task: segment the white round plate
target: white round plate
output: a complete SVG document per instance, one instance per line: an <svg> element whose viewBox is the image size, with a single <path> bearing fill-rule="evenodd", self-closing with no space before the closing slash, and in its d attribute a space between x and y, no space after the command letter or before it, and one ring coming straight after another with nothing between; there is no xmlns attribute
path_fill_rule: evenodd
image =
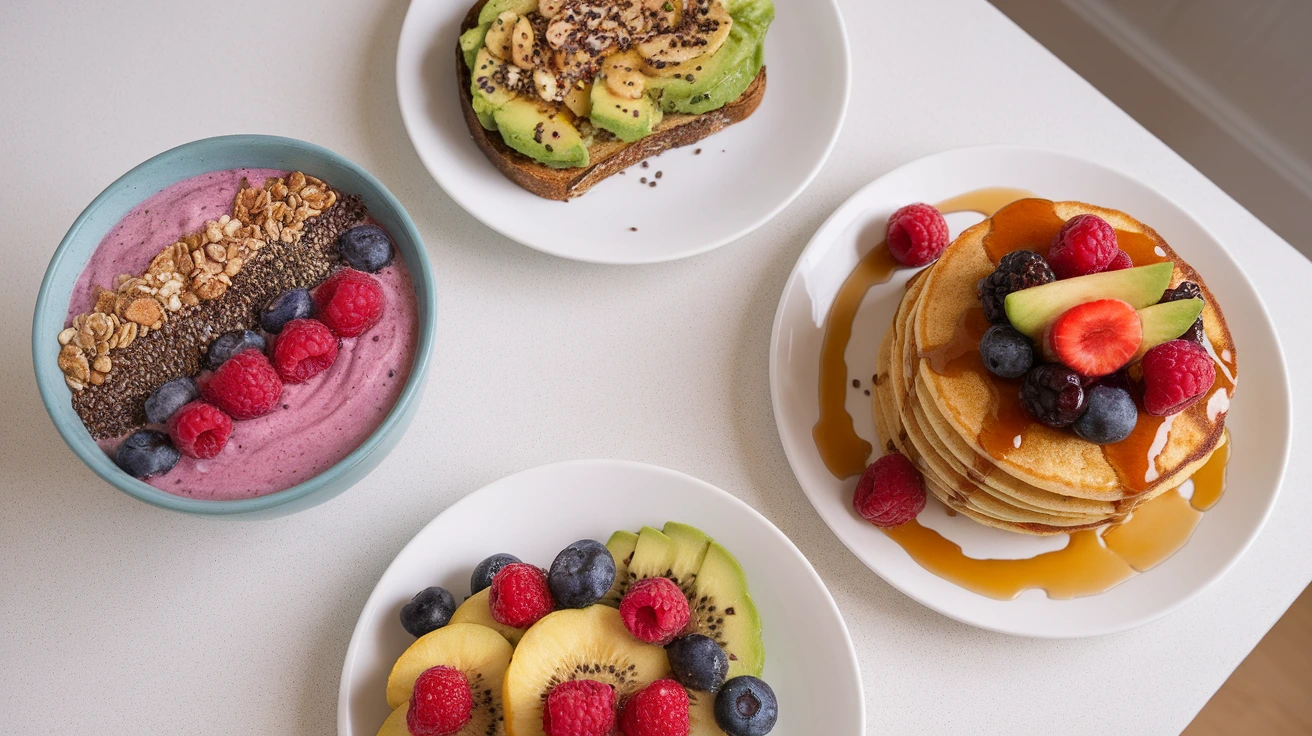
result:
<svg viewBox="0 0 1312 736"><path fill-rule="evenodd" d="M788 459L806 495L833 532L866 565L899 590L928 607L967 624L1015 635L1060 638L1100 635L1139 626L1179 608L1224 574L1252 542L1273 506L1288 457L1291 422L1288 379L1275 331L1255 290L1222 245L1191 216L1158 192L1118 171L1069 155L1024 147L998 146L953 150L914 161L883 176L857 192L821 226L801 256L784 289L775 320L770 351L770 376L775 418ZM1024 189L1053 200L1077 200L1123 210L1153 227L1203 275L1222 307L1236 340L1241 376L1227 422L1233 442L1226 495L1203 518L1189 544L1159 566L1099 595L1063 601L1048 599L1042 591L1030 589L1013 601L999 601L970 592L923 569L893 541L855 514L850 505L855 480L839 482L824 468L810 434L818 416L817 377L823 326L835 292L863 254L882 239L887 217L900 206L914 202L938 202L969 191L996 186ZM879 447L865 390L873 374L878 344L891 320L912 271L902 269L889 283L873 288L860 308L846 355L849 379L861 379L863 389L849 389L847 407L860 434ZM950 517L933 501L918 519L961 545L968 556L980 558L1021 558L1066 545L1067 536L1036 538L989 529L960 516ZM964 214L948 217L953 236L982 218Z"/></svg>
<svg viewBox="0 0 1312 736"><path fill-rule="evenodd" d="M431 175L458 204L494 230L525 245L560 257L600 263L633 264L667 261L703 253L744 236L774 217L810 183L833 148L847 107L850 69L849 50L836 0L776 0L776 16L766 39L767 90L759 108L747 119L693 145L649 159L650 168L633 167L624 175L612 176L569 204L539 198L506 179L473 143L461 111L454 65L459 26L473 0L414 0L407 13L398 45L396 78L400 110L413 146ZM655 189L640 183L640 177L652 179L658 170L663 175Z"/></svg>
<svg viewBox="0 0 1312 736"><path fill-rule="evenodd" d="M605 541L612 532L675 520L697 526L726 547L742 563L762 619L767 657L763 677L779 696L780 718L772 736L800 736L817 732L833 736L861 736L865 722L860 671L847 629L829 592L802 553L764 517L733 496L709 484L673 470L631 462L586 460L546 465L503 478L462 499L433 520L404 547L379 580L360 615L346 655L339 692L338 731L341 736L373 736L389 712L384 697L387 676L396 658L415 640L399 625L399 609L416 592L432 584L447 587L460 599L468 593L470 572L480 560L496 552L509 552L540 566L548 566L561 548L583 537Z"/></svg>

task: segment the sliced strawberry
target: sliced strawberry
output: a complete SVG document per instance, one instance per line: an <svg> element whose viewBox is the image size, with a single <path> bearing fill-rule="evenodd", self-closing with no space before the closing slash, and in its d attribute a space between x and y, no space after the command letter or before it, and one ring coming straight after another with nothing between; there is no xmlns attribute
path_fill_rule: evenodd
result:
<svg viewBox="0 0 1312 736"><path fill-rule="evenodd" d="M1127 302L1115 299L1104 299L1081 304L1066 311L1052 325L1049 332L1049 341L1053 352L1062 363L1086 377L1103 376L1114 372L1124 366L1136 352L1142 341L1142 324L1134 308Z"/></svg>

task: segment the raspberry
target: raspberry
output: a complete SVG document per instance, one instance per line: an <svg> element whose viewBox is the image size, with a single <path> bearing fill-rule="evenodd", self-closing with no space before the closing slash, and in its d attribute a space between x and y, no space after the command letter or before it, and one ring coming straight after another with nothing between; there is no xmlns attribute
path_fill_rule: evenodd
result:
<svg viewBox="0 0 1312 736"><path fill-rule="evenodd" d="M921 202L901 207L889 218L886 234L886 240L889 250L900 263L914 267L925 265L939 258L948 245L949 231L942 214L933 206Z"/></svg>
<svg viewBox="0 0 1312 736"><path fill-rule="evenodd" d="M690 619L690 608L687 599L677 585L669 579L658 577L639 580L629 587L620 604L620 612L626 627L637 638L645 642L662 646L668 643L684 629Z"/></svg>
<svg viewBox="0 0 1312 736"><path fill-rule="evenodd" d="M1056 279L1046 260L1036 252L1025 250L1010 252L1001 258L995 271L977 282L977 295L984 309L985 315L990 322L1000 324L1008 322L1005 311L1005 297L1013 292L1052 282Z"/></svg>
<svg viewBox="0 0 1312 736"><path fill-rule="evenodd" d="M1020 399L1024 408L1041 423L1054 428L1066 427L1075 422L1086 410L1086 393L1083 386L1083 378L1071 368L1055 363L1038 365L1025 376L1020 389Z"/></svg>
<svg viewBox="0 0 1312 736"><path fill-rule="evenodd" d="M880 458L869 466L860 479L855 490L854 507L858 514L871 523L882 528L896 527L913 519L925 508L926 494L922 475L910 460L900 453L893 452Z"/></svg>
<svg viewBox="0 0 1312 736"><path fill-rule="evenodd" d="M364 273L346 267L322 283L313 293L319 319L340 337L355 337L374 325L381 317L385 304L384 292L375 279Z"/></svg>
<svg viewBox="0 0 1312 736"><path fill-rule="evenodd" d="M273 363L278 374L285 383L294 384L304 382L330 367L337 357L339 339L320 321L313 319L298 319L288 322L278 336L273 349Z"/></svg>
<svg viewBox="0 0 1312 736"><path fill-rule="evenodd" d="M232 420L228 415L213 405L197 399L185 405L172 415L167 424L168 433L178 450L189 457L200 459L210 459L218 455L229 439L232 429Z"/></svg>
<svg viewBox="0 0 1312 736"><path fill-rule="evenodd" d="M1118 250L1112 261L1105 270L1108 271L1115 271L1127 269L1134 267L1134 264L1128 253L1122 250Z"/></svg>
<svg viewBox="0 0 1312 736"><path fill-rule="evenodd" d="M203 397L235 419L239 420L256 418L270 412L277 403L282 391L282 383L273 367L264 355L257 350L249 349L234 356L222 364L202 388Z"/></svg>
<svg viewBox="0 0 1312 736"><path fill-rule="evenodd" d="M576 680L561 683L550 691L543 709L543 731L549 736L608 736L614 731L618 693L610 686L594 680Z"/></svg>
<svg viewBox="0 0 1312 736"><path fill-rule="evenodd" d="M688 694L682 686L672 679L661 679L653 682L630 697L623 707L620 717L620 730L626 736L688 736L690 729L689 711L690 707Z"/></svg>
<svg viewBox="0 0 1312 736"><path fill-rule="evenodd" d="M406 722L409 733L413 736L449 736L458 732L470 722L474 703L472 692L466 676L458 670L447 666L437 666L423 671L416 680L406 715Z"/></svg>
<svg viewBox="0 0 1312 736"><path fill-rule="evenodd" d="M1200 285L1190 281L1183 281L1176 287L1166 290L1159 303L1195 298L1203 299ZM1202 345L1204 341L1205 331L1201 315L1180 338Z"/></svg>
<svg viewBox="0 0 1312 736"><path fill-rule="evenodd" d="M1117 256L1119 248L1115 231L1111 225L1101 218L1094 215L1077 215L1066 222L1054 238L1049 248L1048 261L1057 277L1062 279L1102 272L1108 268Z"/></svg>
<svg viewBox="0 0 1312 736"><path fill-rule="evenodd" d="M1148 414L1155 416L1165 416L1177 413L1189 407L1204 395L1215 381L1215 366L1210 356L1204 348L1188 340L1178 339L1160 344L1147 352L1141 363L1144 383L1143 404Z"/></svg>
<svg viewBox="0 0 1312 736"><path fill-rule="evenodd" d="M553 610L554 604L547 582L546 574L535 566L524 563L512 563L501 569L494 577L490 586L489 601L492 616L498 623L516 628L527 628Z"/></svg>

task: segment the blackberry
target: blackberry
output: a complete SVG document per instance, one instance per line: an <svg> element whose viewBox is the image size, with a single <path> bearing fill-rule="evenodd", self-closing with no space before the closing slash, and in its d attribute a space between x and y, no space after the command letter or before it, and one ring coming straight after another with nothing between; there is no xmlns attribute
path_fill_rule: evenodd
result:
<svg viewBox="0 0 1312 736"><path fill-rule="evenodd" d="M1036 420L1050 427L1059 428L1067 427L1079 419L1086 409L1086 396L1080 375L1066 366L1054 363L1036 366L1025 376L1020 389L1020 399L1023 406Z"/></svg>
<svg viewBox="0 0 1312 736"><path fill-rule="evenodd" d="M1029 339L1009 325L998 324L990 327L981 339L979 347L984 365L993 374L1003 378L1017 378L1025 374L1032 367L1034 359L1034 351Z"/></svg>
<svg viewBox="0 0 1312 736"><path fill-rule="evenodd" d="M992 323L1003 323L1007 321L1005 310L1005 297L1010 293L1055 281L1055 275L1046 260L1037 253L1027 250L1018 250L1004 256L993 273L979 280L977 287L977 295L984 309L986 318Z"/></svg>
<svg viewBox="0 0 1312 736"><path fill-rule="evenodd" d="M1177 286L1165 291L1159 303L1175 301L1194 298L1203 299L1201 289L1198 284L1190 281L1184 281ZM1204 344L1204 329L1201 315L1190 328L1178 338L1202 345Z"/></svg>

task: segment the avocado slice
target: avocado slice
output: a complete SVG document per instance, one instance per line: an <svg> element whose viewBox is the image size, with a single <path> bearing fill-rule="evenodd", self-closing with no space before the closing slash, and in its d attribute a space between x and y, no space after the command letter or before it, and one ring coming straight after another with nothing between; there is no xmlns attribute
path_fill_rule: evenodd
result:
<svg viewBox="0 0 1312 736"><path fill-rule="evenodd" d="M729 657L728 679L743 675L761 676L765 659L760 615L750 595L745 573L735 558L720 544L711 541L695 579L691 599L693 609L691 626L696 633L701 633L715 640Z"/></svg>
<svg viewBox="0 0 1312 736"><path fill-rule="evenodd" d="M483 47L477 51L475 61L471 68L471 85L472 107L484 129L495 130L497 126L494 117L494 112L515 97L515 92L502 86L495 81L496 73L506 64Z"/></svg>
<svg viewBox="0 0 1312 736"><path fill-rule="evenodd" d="M1131 360L1138 360L1152 348L1158 345L1180 337L1192 326L1204 309L1203 299L1192 298L1175 301L1158 303L1138 310L1142 328L1142 339L1139 349Z"/></svg>
<svg viewBox="0 0 1312 736"><path fill-rule="evenodd" d="M636 141L652 133L663 118L663 111L652 98L645 94L637 100L620 97L611 92L602 79L598 79L592 86L592 99L591 120L597 126L609 131L622 140L628 142Z"/></svg>
<svg viewBox="0 0 1312 736"><path fill-rule="evenodd" d="M459 41L466 67L473 71L478 53L484 46L484 41L491 24L481 24L468 30L461 34Z"/></svg>
<svg viewBox="0 0 1312 736"><path fill-rule="evenodd" d="M579 167L589 165L589 156L587 147L575 126L562 115L560 111L521 97L513 97L495 110L492 115L505 143L513 149L543 164L553 168Z"/></svg>
<svg viewBox="0 0 1312 736"><path fill-rule="evenodd" d="M1010 293L1004 300L1006 314L1013 327L1032 339L1040 340L1046 327L1066 310L1083 303L1100 299L1117 299L1127 302L1137 310L1157 303L1168 286L1173 273L1174 263L1166 262L1115 271L1108 271L1056 281Z"/></svg>
<svg viewBox="0 0 1312 736"><path fill-rule="evenodd" d="M538 9L539 0L488 0L479 13L478 21L479 25L488 24L503 12L512 11L519 15L525 15Z"/></svg>
<svg viewBox="0 0 1312 736"><path fill-rule="evenodd" d="M738 98L757 75L764 62L764 36L774 15L773 4L767 0L741 0L729 8L734 23L724 44L714 53L683 63L672 69L659 71L650 76L649 87L659 91L660 106L667 113L701 114L721 107Z"/></svg>
<svg viewBox="0 0 1312 736"><path fill-rule="evenodd" d="M639 538L637 534L625 530L615 531L605 545L613 557L616 567L615 580L610 591L602 599L600 603L617 608L627 588L630 580L629 575L629 566L632 560Z"/></svg>

